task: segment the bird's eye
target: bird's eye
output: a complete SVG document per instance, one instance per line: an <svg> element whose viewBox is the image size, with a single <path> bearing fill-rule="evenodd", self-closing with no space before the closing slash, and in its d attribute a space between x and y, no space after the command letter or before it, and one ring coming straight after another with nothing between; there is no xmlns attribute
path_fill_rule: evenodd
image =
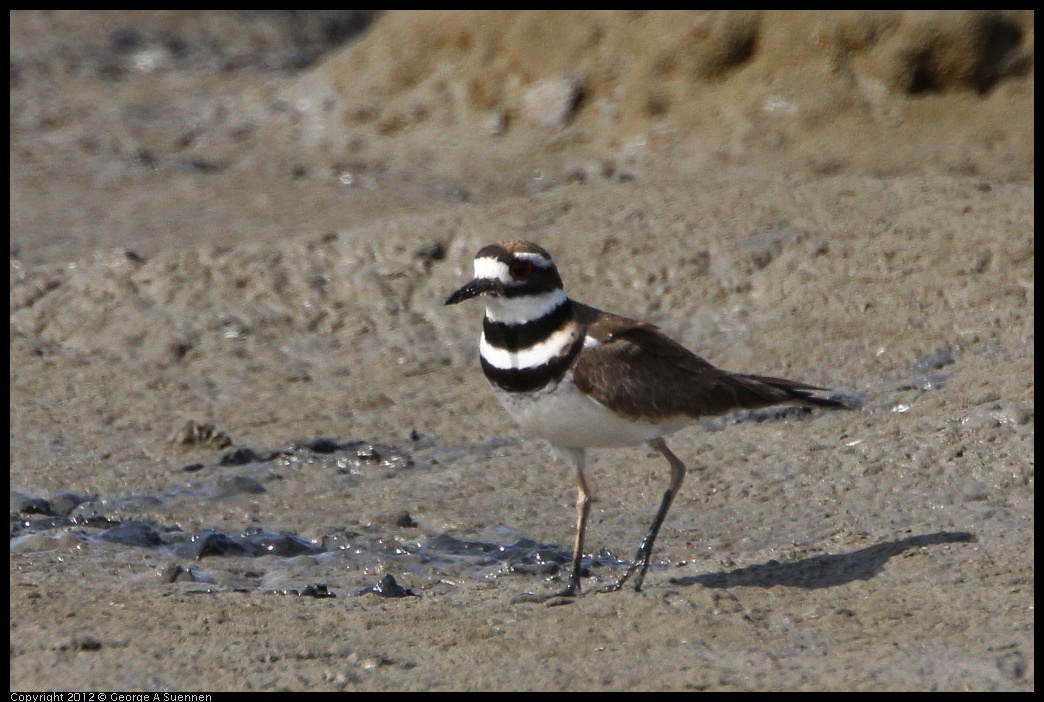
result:
<svg viewBox="0 0 1044 702"><path fill-rule="evenodd" d="M519 259L512 262L510 266L509 271L513 279L520 281L528 279L532 273L533 269L533 265L531 261L523 259Z"/></svg>

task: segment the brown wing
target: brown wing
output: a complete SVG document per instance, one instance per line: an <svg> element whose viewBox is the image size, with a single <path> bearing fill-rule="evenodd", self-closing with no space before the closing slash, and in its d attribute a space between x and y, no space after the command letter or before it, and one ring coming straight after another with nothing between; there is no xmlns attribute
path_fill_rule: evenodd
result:
<svg viewBox="0 0 1044 702"><path fill-rule="evenodd" d="M601 343L583 350L574 369L574 379L580 389L627 416L666 418L676 416L700 417L791 402L824 406L844 406L840 402L815 397L808 392L821 388L779 378L731 373L717 368L660 332L651 324L612 315L600 315L592 308L581 306L577 317L588 319L587 334Z"/></svg>

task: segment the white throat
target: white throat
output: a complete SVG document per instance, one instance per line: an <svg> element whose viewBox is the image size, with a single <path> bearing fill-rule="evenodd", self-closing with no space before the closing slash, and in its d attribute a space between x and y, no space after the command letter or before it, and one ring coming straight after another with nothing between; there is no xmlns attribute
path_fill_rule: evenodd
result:
<svg viewBox="0 0 1044 702"><path fill-rule="evenodd" d="M539 295L526 295L512 298L487 296L485 300L486 304L486 316L490 321L510 325L522 324L539 319L566 302L567 298L564 290L558 288Z"/></svg>

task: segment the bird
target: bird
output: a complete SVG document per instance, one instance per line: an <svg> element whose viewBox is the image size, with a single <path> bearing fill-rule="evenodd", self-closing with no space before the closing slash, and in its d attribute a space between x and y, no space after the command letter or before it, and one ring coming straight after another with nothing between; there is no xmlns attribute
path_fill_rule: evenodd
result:
<svg viewBox="0 0 1044 702"><path fill-rule="evenodd" d="M585 475L588 449L646 444L665 458L670 467L670 479L648 531L622 576L598 592L619 591L632 576L634 591L640 591L650 564L655 540L686 475L686 466L670 449L663 438L705 417L789 403L822 408L846 408L845 401L819 395L827 389L777 377L737 373L721 370L672 339L651 323L606 312L567 297L561 276L549 252L529 241L503 241L483 246L474 257L474 278L452 293L443 304L451 306L480 296L486 304L478 350L482 369L495 395L524 432L546 440L557 455L575 468L577 493L575 534L568 582L563 590L544 596L532 595L537 600L581 595L581 564L592 496Z"/></svg>

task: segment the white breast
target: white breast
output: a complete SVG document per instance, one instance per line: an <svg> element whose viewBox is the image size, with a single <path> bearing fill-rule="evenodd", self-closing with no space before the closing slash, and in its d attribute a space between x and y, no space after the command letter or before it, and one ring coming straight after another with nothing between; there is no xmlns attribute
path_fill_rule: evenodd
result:
<svg viewBox="0 0 1044 702"><path fill-rule="evenodd" d="M495 393L500 401L525 432L545 439L554 446L565 448L619 447L639 444L674 432L693 423L692 419L681 417L658 423L635 421L615 414L604 405L580 392L576 387L570 371L559 384L533 393L509 393L494 387Z"/></svg>
<svg viewBox="0 0 1044 702"><path fill-rule="evenodd" d="M524 324L541 318L553 311L568 300L565 293L560 287L537 295L528 295L511 298L505 297L486 297L486 316L490 321L512 325Z"/></svg>

